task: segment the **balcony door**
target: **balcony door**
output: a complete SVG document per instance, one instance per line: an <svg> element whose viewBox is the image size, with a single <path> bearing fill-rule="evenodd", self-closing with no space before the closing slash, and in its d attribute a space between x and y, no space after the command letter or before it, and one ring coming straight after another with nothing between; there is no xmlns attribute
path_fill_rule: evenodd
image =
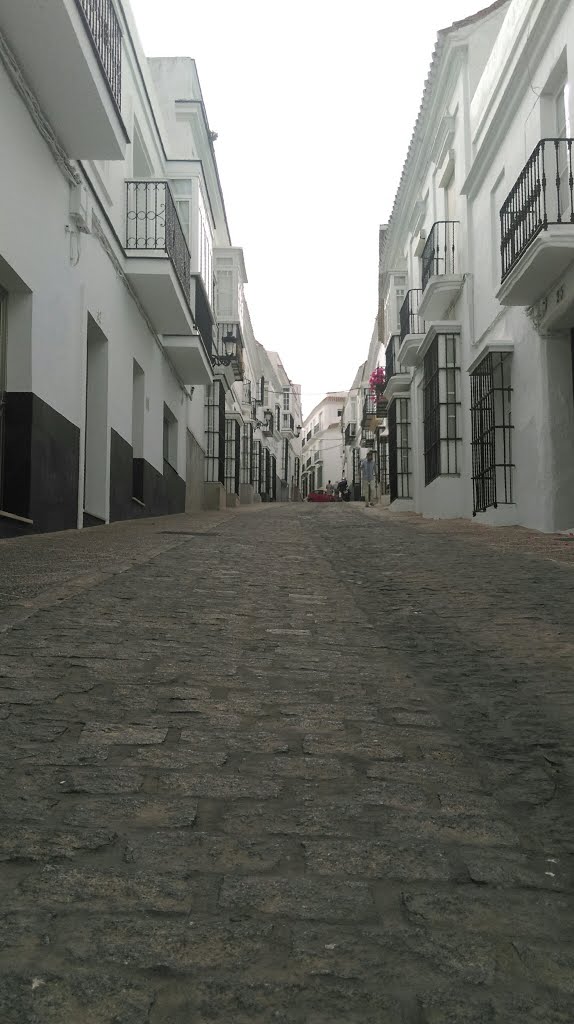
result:
<svg viewBox="0 0 574 1024"><path fill-rule="evenodd" d="M5 421L7 377L7 293L0 287L0 509L4 508L3 495L3 474L5 439Z"/></svg>

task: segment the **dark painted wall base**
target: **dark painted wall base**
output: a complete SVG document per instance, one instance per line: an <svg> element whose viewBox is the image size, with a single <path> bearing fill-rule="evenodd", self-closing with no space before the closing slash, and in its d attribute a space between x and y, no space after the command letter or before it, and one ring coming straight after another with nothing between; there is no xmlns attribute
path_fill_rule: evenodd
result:
<svg viewBox="0 0 574 1024"><path fill-rule="evenodd" d="M33 393L9 392L6 396L6 425L3 471L3 510L33 520L33 526L24 528L21 532L44 532L75 528L77 523L79 472L79 428L73 424ZM3 521L0 526L3 536L13 536L16 528Z"/></svg>
<svg viewBox="0 0 574 1024"><path fill-rule="evenodd" d="M0 517L0 538L15 537L33 533L75 529L77 525L80 431L77 427L34 394L9 392L6 396L5 444L3 470L3 511L32 520L32 525ZM143 459L132 460L132 447L115 431L111 430L110 479L110 519L114 521L157 515L173 514L185 511L186 483L168 463L164 463L164 470L161 474ZM101 525L101 521L85 513L83 526Z"/></svg>
<svg viewBox="0 0 574 1024"><path fill-rule="evenodd" d="M133 459L133 448L112 428L111 433L110 471L110 520L115 521L159 515L174 514L185 511L185 482L168 463L164 461L164 471L162 475L144 459ZM142 504L134 501L134 497L138 498Z"/></svg>

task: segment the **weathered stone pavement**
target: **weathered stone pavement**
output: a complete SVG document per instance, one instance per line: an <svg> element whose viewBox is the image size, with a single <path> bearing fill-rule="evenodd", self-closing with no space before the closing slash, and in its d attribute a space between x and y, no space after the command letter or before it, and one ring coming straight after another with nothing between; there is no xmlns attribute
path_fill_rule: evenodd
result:
<svg viewBox="0 0 574 1024"><path fill-rule="evenodd" d="M574 792L574 544L517 530L494 531L466 523L425 523L355 506L262 506L216 516L180 517L0 543L0 1023L13 1024L568 1024L574 1023Z"/></svg>

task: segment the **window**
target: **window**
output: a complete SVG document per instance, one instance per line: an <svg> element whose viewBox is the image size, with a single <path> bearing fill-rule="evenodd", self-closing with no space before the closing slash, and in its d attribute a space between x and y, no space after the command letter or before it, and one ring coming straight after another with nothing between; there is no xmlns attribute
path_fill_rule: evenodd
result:
<svg viewBox="0 0 574 1024"><path fill-rule="evenodd" d="M225 422L225 485L227 493L234 494L239 494L240 476L241 434L241 429L239 423L233 419L227 418Z"/></svg>
<svg viewBox="0 0 574 1024"><path fill-rule="evenodd" d="M215 381L206 388L205 421L206 451L205 465L206 477L206 482L218 482L224 485L225 479L225 391L220 381Z"/></svg>
<svg viewBox="0 0 574 1024"><path fill-rule="evenodd" d="M323 469L322 465L318 465L316 473L317 489L321 489L323 485Z"/></svg>
<svg viewBox="0 0 574 1024"><path fill-rule="evenodd" d="M339 409L338 408L337 413L338 418L341 418L343 414L343 409Z"/></svg>
<svg viewBox="0 0 574 1024"><path fill-rule="evenodd" d="M217 316L221 319L232 318L234 314L233 293L233 288L234 276L232 270L217 269L217 291L216 306Z"/></svg>
<svg viewBox="0 0 574 1024"><path fill-rule="evenodd" d="M174 470L177 466L177 453L178 427L177 420L169 407L164 402L163 411L163 458Z"/></svg>
<svg viewBox="0 0 574 1024"><path fill-rule="evenodd" d="M389 427L388 450L390 502L398 499L411 497L410 450L410 398L398 398L390 404L388 416Z"/></svg>
<svg viewBox="0 0 574 1024"><path fill-rule="evenodd" d="M424 404L424 439L425 485L429 484L440 475L458 475L460 462L460 369L457 359L457 334L442 334L435 337L424 358L423 400Z"/></svg>
<svg viewBox="0 0 574 1024"><path fill-rule="evenodd" d="M511 356L507 351L487 354L471 374L471 392L473 515L500 504L508 504L513 502L512 486L513 480L511 402L512 389L510 382Z"/></svg>
<svg viewBox="0 0 574 1024"><path fill-rule="evenodd" d="M278 434L281 428L281 410L279 405L275 405L275 429Z"/></svg>
<svg viewBox="0 0 574 1024"><path fill-rule="evenodd" d="M381 433L378 434L378 468L378 478L382 495L389 494L389 438Z"/></svg>
<svg viewBox="0 0 574 1024"><path fill-rule="evenodd" d="M289 411L290 407L290 388L283 388L283 410Z"/></svg>
<svg viewBox="0 0 574 1024"><path fill-rule="evenodd" d="M283 413L283 429L288 429L289 427L289 419L290 421L289 413Z"/></svg>
<svg viewBox="0 0 574 1024"><path fill-rule="evenodd" d="M208 217L200 190L198 197L198 256L199 272L204 282L208 296L212 301L213 277L212 240Z"/></svg>

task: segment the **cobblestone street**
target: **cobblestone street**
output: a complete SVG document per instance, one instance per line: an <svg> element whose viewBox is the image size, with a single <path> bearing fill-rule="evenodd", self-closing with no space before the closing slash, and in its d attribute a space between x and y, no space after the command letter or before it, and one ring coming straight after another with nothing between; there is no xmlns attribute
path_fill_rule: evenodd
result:
<svg viewBox="0 0 574 1024"><path fill-rule="evenodd" d="M574 542L515 529L496 530L465 522L430 522L361 506L263 505L225 513L174 517L0 543L1 818L0 1022L8 1024L567 1024L574 1022L574 787Z"/></svg>

